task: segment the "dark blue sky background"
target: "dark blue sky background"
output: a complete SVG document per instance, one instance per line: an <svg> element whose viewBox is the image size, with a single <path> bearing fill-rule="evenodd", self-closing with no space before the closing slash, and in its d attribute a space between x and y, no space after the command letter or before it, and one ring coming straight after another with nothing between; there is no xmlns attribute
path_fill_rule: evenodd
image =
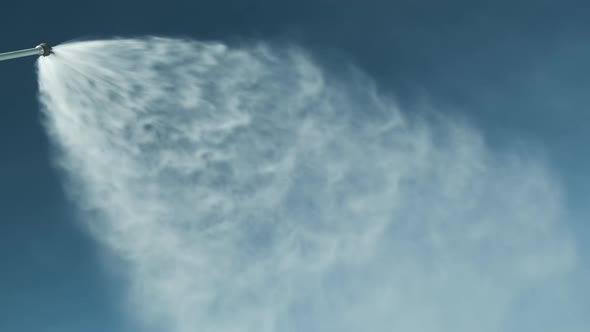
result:
<svg viewBox="0 0 590 332"><path fill-rule="evenodd" d="M328 67L353 63L375 79L381 90L394 94L407 109L426 100L438 110L466 117L482 130L493 146L500 148L518 140L533 142L545 150L548 159L565 182L577 240L582 245L590 234L586 221L589 209L585 207L590 195L588 131L590 96L590 49L588 45L590 6L587 1L350 1L346 0L258 1L251 0L185 1L56 1L39 2L15 1L3 3L0 12L0 52L32 47L41 42L56 44L75 39L122 37L157 35L238 43L254 40L267 40L301 44ZM0 63L0 292L0 331L114 331L134 331L120 299L121 283L103 267L99 250L76 220L75 211L62 190L58 171L52 165L51 149L42 125L38 104L34 57ZM579 319L588 313L587 303L581 303L579 312L555 312L562 319ZM580 276L587 276L588 257L582 257Z"/></svg>

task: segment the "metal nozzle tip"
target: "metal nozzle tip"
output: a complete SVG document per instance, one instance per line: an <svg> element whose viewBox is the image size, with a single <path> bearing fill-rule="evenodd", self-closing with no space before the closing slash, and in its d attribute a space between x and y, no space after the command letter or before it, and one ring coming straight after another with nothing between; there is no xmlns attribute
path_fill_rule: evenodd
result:
<svg viewBox="0 0 590 332"><path fill-rule="evenodd" d="M48 56L53 53L52 51L52 47L45 43L42 43L36 47L40 49L40 55L43 56Z"/></svg>

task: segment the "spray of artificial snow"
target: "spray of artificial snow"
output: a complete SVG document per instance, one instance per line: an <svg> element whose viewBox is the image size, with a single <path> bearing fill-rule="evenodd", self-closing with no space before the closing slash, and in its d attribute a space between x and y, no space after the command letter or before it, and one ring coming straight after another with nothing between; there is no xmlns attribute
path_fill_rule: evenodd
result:
<svg viewBox="0 0 590 332"><path fill-rule="evenodd" d="M559 234L562 205L557 185L539 160L518 154L491 152L476 132L463 124L441 117L437 123L407 119L391 100L378 94L368 79L356 74L340 80L323 71L301 51L262 45L234 49L220 44L158 38L77 42L55 47L55 55L39 60L40 94L49 134L57 149L56 159L64 170L67 187L97 242L126 263L121 265L129 280L128 300L138 317L148 325L175 332L366 331L444 332L501 331L513 302L524 288L557 277L573 263L571 244Z"/></svg>

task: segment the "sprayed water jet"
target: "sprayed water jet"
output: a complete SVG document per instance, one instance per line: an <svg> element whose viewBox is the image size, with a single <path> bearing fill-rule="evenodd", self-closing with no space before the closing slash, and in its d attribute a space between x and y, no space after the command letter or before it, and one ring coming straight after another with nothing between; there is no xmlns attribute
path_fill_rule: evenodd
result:
<svg viewBox="0 0 590 332"><path fill-rule="evenodd" d="M129 301L140 319L165 331L184 332L364 331L503 332L507 315L522 291L567 272L573 261L571 243L559 233L564 209L558 183L540 159L490 150L479 133L466 124L442 117L435 124L407 117L389 97L378 94L369 78L351 74L350 80L336 80L301 51L264 45L234 48L221 44L159 38L75 42L58 46L59 56L38 61L40 96L49 133L59 153L55 156L65 173L70 194L98 243L126 263L122 267L129 279Z"/></svg>

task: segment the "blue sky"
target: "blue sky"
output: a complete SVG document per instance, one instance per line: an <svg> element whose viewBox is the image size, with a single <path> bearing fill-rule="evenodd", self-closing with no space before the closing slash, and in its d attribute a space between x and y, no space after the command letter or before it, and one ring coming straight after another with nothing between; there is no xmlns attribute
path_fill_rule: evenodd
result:
<svg viewBox="0 0 590 332"><path fill-rule="evenodd" d="M554 306L543 298L536 302L532 294L519 316L551 311L556 316L544 322L558 330L558 323L581 322L588 313L583 299L590 291L582 282L588 275L589 257L584 253L590 228L587 223L589 190L587 132L589 74L587 36L589 31L588 8L582 1L499 1L491 3L480 1L421 2L407 1L240 1L132 2L106 1L91 3L56 1L34 4L15 2L4 5L0 14L2 52L31 47L40 42L57 44L74 39L84 39L157 35L243 44L258 40L301 44L328 70L351 64L358 67L376 82L378 89L394 95L403 110L427 104L437 111L465 118L480 130L493 149L521 146L524 154L533 146L536 153L541 153L565 186L568 223L580 248L580 262L575 273L568 277L579 296L574 301L580 306ZM0 331L130 331L135 327L125 312L129 309L120 296L124 289L111 260L107 259L78 221L76 209L63 190L59 171L54 167L51 146L41 122L34 58L1 63L0 95L2 99L0 193L2 198L0 212ZM538 327L530 323L522 329L534 331Z"/></svg>

